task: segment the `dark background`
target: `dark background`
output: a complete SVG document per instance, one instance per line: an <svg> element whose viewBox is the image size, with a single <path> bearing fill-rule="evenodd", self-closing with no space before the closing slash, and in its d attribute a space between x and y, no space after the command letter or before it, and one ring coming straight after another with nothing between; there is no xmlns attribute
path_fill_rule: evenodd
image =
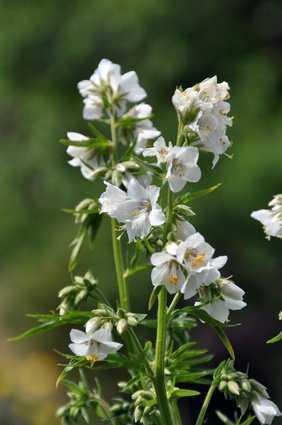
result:
<svg viewBox="0 0 282 425"><path fill-rule="evenodd" d="M70 217L61 212L62 208L71 208L83 198L93 195L93 186L79 175L78 171L68 166L64 147L56 142L69 130L85 132L86 124L82 119L82 102L76 88L77 82L88 77L102 57L106 57L122 65L124 71L135 69L149 95L148 102L153 105L158 125L167 139L175 135L175 115L170 100L176 85L185 87L214 74L230 83L232 110L235 120L231 131L233 159L223 158L212 172L209 163L203 163L204 177L198 187L205 187L222 181L223 186L208 198L195 202L193 206L198 215L193 222L220 254L227 254L230 260L225 270L246 291L247 309L233 315L233 319L244 324L230 332L238 356L237 367L245 370L250 363L250 374L267 385L274 400L282 406L281 374L281 345L266 346L265 341L280 330L277 315L281 307L281 240L265 241L261 226L250 218L250 211L264 207L273 195L282 191L282 49L282 1L213 0L191 1L184 0L94 1L1 0L0 5L0 116L1 128L0 183L1 202L0 239L0 273L1 279L0 320L0 422L4 425L48 425L55 422L53 411L63 398L63 389L55 389L58 359L52 348L67 350L68 337L67 330L35 338L24 343L6 343L6 339L32 325L24 315L29 312L45 312L57 306L56 293L70 281L67 272L68 244L76 232ZM115 298L114 280L108 222L100 231L94 251L90 254L85 249L80 272L90 265L110 297ZM132 281L136 311L143 311L151 287L150 280ZM225 353L212 333L203 327L199 331L202 345L213 349L217 360L224 359ZM106 392L113 393L112 381L105 378ZM182 406L184 412L190 408L186 400Z"/></svg>

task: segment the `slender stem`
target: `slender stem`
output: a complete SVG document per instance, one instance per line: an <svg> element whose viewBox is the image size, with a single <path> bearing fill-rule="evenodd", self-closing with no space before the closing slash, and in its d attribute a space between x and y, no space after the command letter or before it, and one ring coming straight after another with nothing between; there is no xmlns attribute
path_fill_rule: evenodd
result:
<svg viewBox="0 0 282 425"><path fill-rule="evenodd" d="M149 377L150 377L153 383L155 382L155 378L151 367L147 359L147 357L146 355L139 339L135 332L132 328L128 328L130 329L128 331L132 339L134 347L135 347L139 354L141 354L144 360L145 367Z"/></svg>
<svg viewBox="0 0 282 425"><path fill-rule="evenodd" d="M207 410L212 397L216 387L215 383L212 383L207 393L204 401L197 419L196 425L202 425L204 421Z"/></svg>
<svg viewBox="0 0 282 425"><path fill-rule="evenodd" d="M160 411L164 425L173 425L166 389L165 376L164 370L165 364L166 339L166 335L167 319L166 314L167 294L166 290L163 286L158 296L158 316L157 323L158 321L156 344L155 372L155 387Z"/></svg>
<svg viewBox="0 0 282 425"><path fill-rule="evenodd" d="M182 425L182 422L176 399L174 399L171 404L171 408L174 421L174 425Z"/></svg>
<svg viewBox="0 0 282 425"><path fill-rule="evenodd" d="M170 316L170 315L174 310L176 306L181 298L181 294L182 295L180 292L177 292L174 297L167 311L167 315Z"/></svg>
<svg viewBox="0 0 282 425"><path fill-rule="evenodd" d="M116 228L117 224L115 219L111 219L112 231L112 239L113 251L115 266L117 280L119 295L120 307L128 311L129 309L129 297L127 285L126 281L124 277L124 271L123 260L120 241L117 239Z"/></svg>

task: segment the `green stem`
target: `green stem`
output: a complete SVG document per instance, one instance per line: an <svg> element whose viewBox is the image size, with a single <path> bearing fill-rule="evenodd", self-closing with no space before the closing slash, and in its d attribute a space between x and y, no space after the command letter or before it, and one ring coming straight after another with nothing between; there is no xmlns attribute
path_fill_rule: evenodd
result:
<svg viewBox="0 0 282 425"><path fill-rule="evenodd" d="M114 260L117 280L119 295L120 307L127 311L129 310L129 297L127 285L126 281L124 277L124 269L123 260L120 241L117 239L116 228L117 224L115 219L111 219L112 233L112 240Z"/></svg>
<svg viewBox="0 0 282 425"><path fill-rule="evenodd" d="M212 397L214 392L216 388L216 384L212 383L207 393L204 401L197 419L196 425L202 425L204 421L207 410Z"/></svg>
<svg viewBox="0 0 282 425"><path fill-rule="evenodd" d="M171 404L172 416L173 414L174 421L174 425L182 425L182 422L178 407L177 402L178 401L174 399Z"/></svg>
<svg viewBox="0 0 282 425"><path fill-rule="evenodd" d="M163 422L164 425L173 425L169 403L167 396L164 370L165 364L166 338L167 317L166 316L167 294L166 290L163 286L158 296L158 309L156 347L155 370L155 387L160 411Z"/></svg>
<svg viewBox="0 0 282 425"><path fill-rule="evenodd" d="M132 328L129 328L128 333L130 334L133 344L137 351L142 357L144 360L146 370L154 385L155 379L155 378L151 367L147 359L146 353L145 353L141 343L138 337L135 332Z"/></svg>
<svg viewBox="0 0 282 425"><path fill-rule="evenodd" d="M177 292L174 297L167 311L167 315L170 316L173 312L175 308L179 301L180 301L181 297L182 294L179 292Z"/></svg>

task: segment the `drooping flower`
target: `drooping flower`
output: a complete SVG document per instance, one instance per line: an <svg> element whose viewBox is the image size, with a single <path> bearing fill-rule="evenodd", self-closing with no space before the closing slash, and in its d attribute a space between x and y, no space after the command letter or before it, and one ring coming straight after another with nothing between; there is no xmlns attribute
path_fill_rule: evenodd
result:
<svg viewBox="0 0 282 425"><path fill-rule="evenodd" d="M149 140L152 140L159 136L160 136L160 131L155 128L150 118L152 114L152 108L150 105L143 103L136 105L129 110L128 113L124 115L124 118L131 118L135 120L134 126L134 130L133 132L136 139L136 143L134 149L135 153L139 154L143 152L144 148L146 147Z"/></svg>
<svg viewBox="0 0 282 425"><path fill-rule="evenodd" d="M116 352L122 347L122 344L112 341L112 334L110 329L104 328L97 329L96 324L94 326L92 319L85 324L86 332L80 331L82 330L72 329L70 333L70 337L72 342L69 347L74 354L78 356L84 356L92 362L104 360L108 355L108 354Z"/></svg>
<svg viewBox="0 0 282 425"><path fill-rule="evenodd" d="M81 172L84 178L90 180L94 180L96 175L95 170L96 172L99 167L103 166L103 162L99 161L95 152L93 149L85 146L77 146L69 145L67 149L67 154L74 158L67 162L74 167L80 167ZM75 142L79 145L79 142L84 142L90 139L89 138L79 133L73 132L68 132L67 136L70 141Z"/></svg>
<svg viewBox="0 0 282 425"><path fill-rule="evenodd" d="M83 117L88 120L92 120L101 118L104 111L110 107L119 115L125 112L127 102L134 103L141 101L146 97L146 93L140 85L135 71L131 71L121 75L121 69L120 65L112 63L109 59L102 59L97 68L92 75L89 80L84 80L78 83L78 88L81 95L84 99L84 106Z"/></svg>
<svg viewBox="0 0 282 425"><path fill-rule="evenodd" d="M167 157L167 162L168 166L166 178L167 178L170 189L174 192L178 192L182 190L187 182L196 182L200 180L201 176L201 171L197 163L199 155L198 149L195 147L182 147L173 146L169 150Z"/></svg>
<svg viewBox="0 0 282 425"><path fill-rule="evenodd" d="M273 198L269 203L270 209L265 209L259 210L252 212L251 217L261 222L263 226L265 234L267 235L267 239L270 239L270 237L277 237L282 239L282 194L280 194L273 197Z"/></svg>
<svg viewBox="0 0 282 425"><path fill-rule="evenodd" d="M155 253L151 257L151 262L154 267L151 273L151 278L153 286L158 286L162 285L166 287L167 291L171 294L173 294L180 291L185 281L185 276L182 269L181 264L177 261L176 255L177 245L174 243L170 243L166 246L164 251Z"/></svg>
<svg viewBox="0 0 282 425"><path fill-rule="evenodd" d="M232 118L228 116L230 109L230 104L226 101L229 97L229 87L226 82L218 83L216 76L205 80L198 84L183 91L177 88L173 96L172 101L177 111L181 117L186 130L188 134L198 146L203 150L210 152L214 154L213 167L217 163L219 156L226 152L231 143L226 134L227 127L232 125Z"/></svg>
<svg viewBox="0 0 282 425"><path fill-rule="evenodd" d="M124 224L130 242L138 238L142 239L148 235L152 226L161 226L165 221L165 217L161 208L157 202L159 197L160 188L151 184L147 187L142 186L136 179L131 178L128 183L127 190L126 192L111 184L106 182L106 191L100 196L99 201L101 205L101 211L106 213L119 222Z"/></svg>
<svg viewBox="0 0 282 425"><path fill-rule="evenodd" d="M194 296L201 285L207 285L219 279L220 275L219 269L221 269L225 264L227 260L227 256L221 256L214 258L213 257L215 250L207 243L205 241L204 237L199 233L195 233L190 236L188 236L186 240L180 243L177 250L177 260L187 269L188 277L182 289L185 300Z"/></svg>
<svg viewBox="0 0 282 425"><path fill-rule="evenodd" d="M200 296L200 303L196 303L211 316L217 320L223 323L227 321L229 316L230 310L240 310L246 306L246 303L242 300L245 293L242 289L233 282L228 279L220 279L214 284L203 288L203 291ZM208 294L205 293L207 290Z"/></svg>
<svg viewBox="0 0 282 425"><path fill-rule="evenodd" d="M277 405L269 399L269 395L265 386L261 384L257 381L253 379L250 380L252 386L251 399L251 405L258 420L262 425L267 424L265 425L270 425L276 416L281 416L281 413Z"/></svg>

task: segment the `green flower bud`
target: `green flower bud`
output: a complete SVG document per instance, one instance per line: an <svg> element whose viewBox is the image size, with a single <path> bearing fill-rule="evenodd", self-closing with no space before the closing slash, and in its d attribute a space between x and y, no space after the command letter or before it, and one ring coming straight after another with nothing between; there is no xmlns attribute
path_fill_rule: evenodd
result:
<svg viewBox="0 0 282 425"><path fill-rule="evenodd" d="M238 384L234 381L229 381L227 384L227 385L229 392L235 395L240 395L240 388Z"/></svg>
<svg viewBox="0 0 282 425"><path fill-rule="evenodd" d="M117 323L116 328L118 333L121 334L126 330L127 326L127 321L124 319L120 319Z"/></svg>

